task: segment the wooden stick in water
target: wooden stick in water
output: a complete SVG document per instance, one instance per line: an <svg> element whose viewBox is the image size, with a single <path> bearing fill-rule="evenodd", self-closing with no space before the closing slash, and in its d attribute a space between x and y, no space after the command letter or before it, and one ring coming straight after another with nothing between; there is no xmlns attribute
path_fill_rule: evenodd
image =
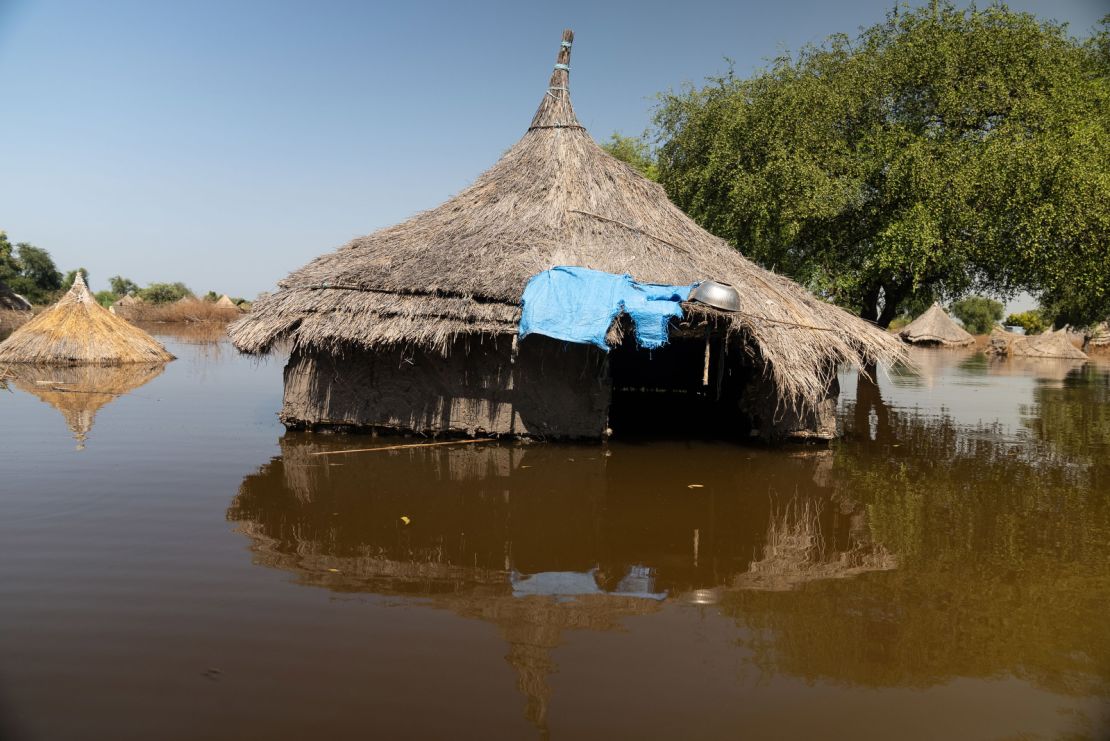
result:
<svg viewBox="0 0 1110 741"><path fill-rule="evenodd" d="M412 448L429 447L449 445L454 445L471 444L495 441L497 438L480 438L482 439L457 440L429 443L408 444L387 446L372 448L326 451L316 452L309 454L315 456L322 456L353 453L385 451Z"/></svg>

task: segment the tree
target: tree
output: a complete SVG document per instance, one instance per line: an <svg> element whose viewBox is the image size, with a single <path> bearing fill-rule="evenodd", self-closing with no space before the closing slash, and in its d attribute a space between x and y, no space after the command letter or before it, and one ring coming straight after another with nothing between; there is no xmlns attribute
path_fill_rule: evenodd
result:
<svg viewBox="0 0 1110 741"><path fill-rule="evenodd" d="M16 244L17 256L14 261L19 271L7 281L12 290L23 295L30 301L37 304L48 303L54 299L57 293L62 287L63 276L57 269L51 257L47 251L24 242ZM7 263L2 254L0 254L0 263ZM8 253L9 259L11 254L9 244ZM8 243L5 237L4 243Z"/></svg>
<svg viewBox="0 0 1110 741"><path fill-rule="evenodd" d="M116 296L121 297L128 295L135 295L140 291L140 287L132 281L119 275L109 277L109 285L110 289Z"/></svg>
<svg viewBox="0 0 1110 741"><path fill-rule="evenodd" d="M13 253L13 247L7 236L6 231L0 230L0 282L10 283L21 274L21 267L17 259Z"/></svg>
<svg viewBox="0 0 1110 741"><path fill-rule="evenodd" d="M86 268L81 267L76 270L72 270L68 272L63 280L63 287L68 288L72 286L76 278L77 273L80 272L87 286L88 285L89 279L89 274Z"/></svg>
<svg viewBox="0 0 1110 741"><path fill-rule="evenodd" d="M151 283L146 288L141 290L139 294L144 300L153 303L167 303L179 300L188 296L193 296L192 292L181 282L173 283Z"/></svg>
<svg viewBox="0 0 1110 741"><path fill-rule="evenodd" d="M966 10L935 0L925 8L897 8L854 40L842 34L773 61L770 68L743 80L730 72L706 85L664 95L656 112L659 178L675 202L709 230L732 242L756 261L787 274L825 296L886 327L909 300L955 298L977 289L1005 296L1020 289L1070 298L1074 315L1094 316L1110 307L1110 103L1110 64L1105 19L1098 34L1085 44L1068 36L1064 27L1000 5Z"/></svg>
<svg viewBox="0 0 1110 741"><path fill-rule="evenodd" d="M993 327L1003 316L1004 307L1002 303L982 296L970 296L953 303L950 307L950 313L962 321L966 330L973 334L985 334L990 332Z"/></svg>
<svg viewBox="0 0 1110 741"><path fill-rule="evenodd" d="M103 290L95 293L94 296L98 303L106 308L110 307L114 302L121 297L110 290Z"/></svg>
<svg viewBox="0 0 1110 741"><path fill-rule="evenodd" d="M1008 315L1004 323L1009 326L1021 326L1025 331L1025 333L1030 335L1042 333L1050 326L1040 311L1036 310L1022 312Z"/></svg>
<svg viewBox="0 0 1110 741"><path fill-rule="evenodd" d="M601 144L601 148L617 159L633 167L646 177L654 181L658 181L659 173L651 147L647 141L646 136L636 137L624 136L614 131L611 136L609 141Z"/></svg>

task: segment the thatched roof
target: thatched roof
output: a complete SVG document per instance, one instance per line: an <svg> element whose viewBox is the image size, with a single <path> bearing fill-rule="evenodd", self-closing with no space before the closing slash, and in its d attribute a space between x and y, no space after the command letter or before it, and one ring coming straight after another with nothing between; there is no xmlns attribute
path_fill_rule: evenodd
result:
<svg viewBox="0 0 1110 741"><path fill-rule="evenodd" d="M215 306L219 308L226 309L238 310L239 308L226 293L215 302Z"/></svg>
<svg viewBox="0 0 1110 741"><path fill-rule="evenodd" d="M117 398L147 383L162 373L165 364L160 363L152 365L98 366L89 365L73 366L39 366L24 364L12 365L4 372L16 387L30 393L54 407L63 415L66 423L80 447L83 447L100 408Z"/></svg>
<svg viewBox="0 0 1110 741"><path fill-rule="evenodd" d="M731 329L745 333L766 361L783 397L813 402L824 392L827 364L886 362L900 355L899 343L880 329L818 299L788 279L756 266L723 240L705 231L671 202L662 187L600 149L576 118L568 90L571 32L566 32L547 88L526 134L469 187L442 205L321 256L281 281L277 292L254 303L251 314L228 328L236 347L247 353L266 353L277 340L288 337L298 350L340 351L347 344L371 348L394 344L420 345L444 351L455 337L475 334L512 335L517 331L522 290L531 276L555 266L571 265L631 275L638 281L684 284L712 278L738 287L742 311L721 316ZM710 311L692 304L690 311Z"/></svg>
<svg viewBox="0 0 1110 741"><path fill-rule="evenodd" d="M1110 347L1110 322L1104 321L1099 324L1092 330L1089 342L1090 348L1105 348Z"/></svg>
<svg viewBox="0 0 1110 741"><path fill-rule="evenodd" d="M125 363L156 363L170 360L174 357L150 335L100 306L90 292L79 272L72 287L60 301L15 331L0 346L0 364L19 363L70 365L80 364L109 365Z"/></svg>
<svg viewBox="0 0 1110 741"><path fill-rule="evenodd" d="M0 281L0 310L19 311L29 311L33 308L31 304L27 299L11 290L3 281Z"/></svg>
<svg viewBox="0 0 1110 741"><path fill-rule="evenodd" d="M1085 360L1088 356L1072 344L1065 330L1050 331L1037 335L1019 335L995 329L991 334L988 351L997 355L1032 358L1056 358Z"/></svg>
<svg viewBox="0 0 1110 741"><path fill-rule="evenodd" d="M916 344L936 344L953 347L968 345L974 343L974 337L951 319L938 303L935 303L925 312L897 333L906 342Z"/></svg>

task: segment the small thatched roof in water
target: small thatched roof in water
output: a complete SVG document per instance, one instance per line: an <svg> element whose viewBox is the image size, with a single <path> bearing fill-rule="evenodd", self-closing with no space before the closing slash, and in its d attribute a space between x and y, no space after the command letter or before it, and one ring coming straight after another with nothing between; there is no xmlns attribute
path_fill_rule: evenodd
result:
<svg viewBox="0 0 1110 741"><path fill-rule="evenodd" d="M144 385L162 373L165 367L164 362L150 365L133 364L112 366L39 366L24 364L12 365L5 371L14 386L35 396L54 407L62 414L69 429L82 449L94 424L96 413L111 401Z"/></svg>
<svg viewBox="0 0 1110 741"><path fill-rule="evenodd" d="M29 311L33 308L30 302L22 296L14 292L2 281L0 281L0 310L19 311Z"/></svg>
<svg viewBox="0 0 1110 741"><path fill-rule="evenodd" d="M1055 358L1085 360L1088 356L1072 344L1067 335L1066 330L1050 331L1037 335L1019 335L995 329L990 336L988 351L997 355L1030 358Z"/></svg>
<svg viewBox="0 0 1110 741"><path fill-rule="evenodd" d="M1092 331L1089 342L1089 346L1095 349L1110 348L1110 322L1104 321L1096 326Z"/></svg>
<svg viewBox="0 0 1110 741"><path fill-rule="evenodd" d="M100 306L90 292L79 272L72 287L60 301L18 329L0 345L0 364L23 363L66 365L90 364L95 365L112 365L126 363L155 363L169 361L174 357L150 335Z"/></svg>
<svg viewBox="0 0 1110 741"><path fill-rule="evenodd" d="M215 306L219 308L226 309L239 310L239 308L226 293L215 302Z"/></svg>
<svg viewBox="0 0 1110 741"><path fill-rule="evenodd" d="M522 291L530 277L553 266L571 265L631 275L638 281L686 284L710 278L733 284L740 293L741 311L721 316L731 329L745 334L768 365L782 397L811 402L823 395L828 364L887 362L901 355L900 343L881 330L817 298L788 279L756 266L723 240L708 233L670 202L662 187L600 149L575 116L568 89L572 32L566 31L548 87L526 133L493 167L448 202L317 258L282 281L278 292L254 302L251 314L228 328L233 342L244 353L266 353L278 339L291 338L295 350L339 352L348 345L374 348L402 343L445 350L456 337L476 334L510 336L517 332ZM697 305L688 305L688 312L713 312Z"/></svg>
<svg viewBox="0 0 1110 741"><path fill-rule="evenodd" d="M974 343L974 337L951 319L938 303L935 303L925 312L897 333L904 341L914 344L933 344L951 347L965 346Z"/></svg>

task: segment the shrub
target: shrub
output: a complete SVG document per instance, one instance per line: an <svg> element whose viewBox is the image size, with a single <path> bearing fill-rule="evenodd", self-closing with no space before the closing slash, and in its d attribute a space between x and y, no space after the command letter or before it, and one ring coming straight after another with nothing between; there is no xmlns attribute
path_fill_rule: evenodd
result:
<svg viewBox="0 0 1110 741"><path fill-rule="evenodd" d="M1004 308L1003 303L981 296L969 296L951 304L950 313L962 321L966 330L973 334L985 334L990 332L995 323L1002 319Z"/></svg>
<svg viewBox="0 0 1110 741"><path fill-rule="evenodd" d="M1046 330L1050 326L1040 311L1036 310L1027 311L1008 315L1005 320L1005 325L1016 326L1021 326L1027 335L1038 334Z"/></svg>

